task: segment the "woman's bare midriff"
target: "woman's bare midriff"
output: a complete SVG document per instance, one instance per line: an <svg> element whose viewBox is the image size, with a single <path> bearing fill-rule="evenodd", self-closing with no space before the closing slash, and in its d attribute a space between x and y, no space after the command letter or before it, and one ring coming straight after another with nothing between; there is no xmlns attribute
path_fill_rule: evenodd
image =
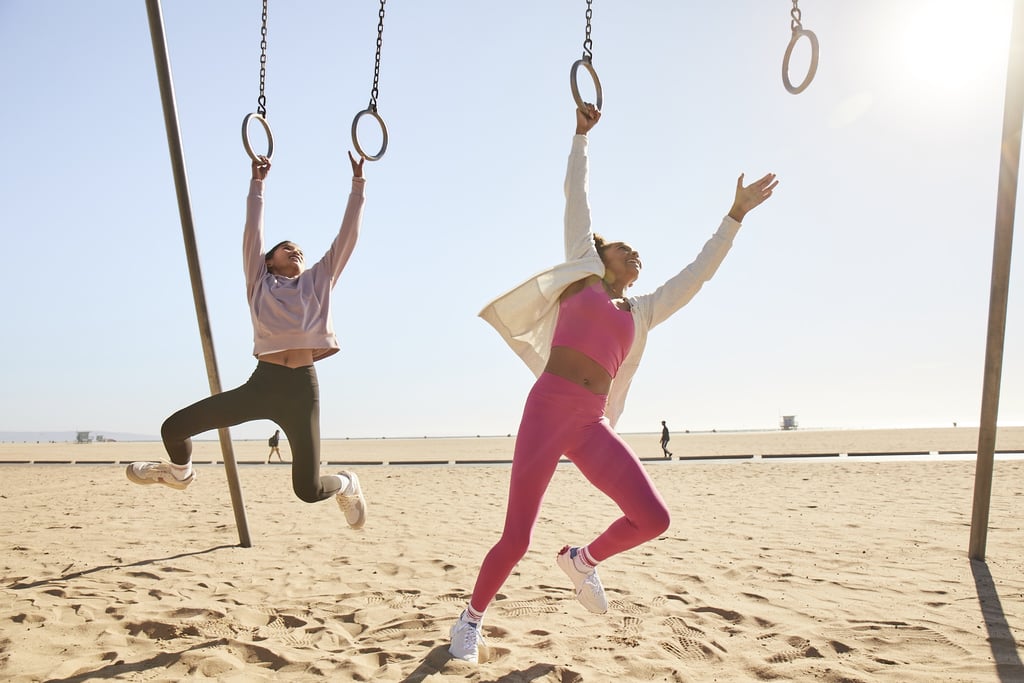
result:
<svg viewBox="0 0 1024 683"><path fill-rule="evenodd" d="M261 361L292 368L304 367L313 365L312 349L290 349L261 355L257 357Z"/></svg>
<svg viewBox="0 0 1024 683"><path fill-rule="evenodd" d="M585 388L595 394L603 395L608 394L613 379L602 366L586 355L570 347L556 346L551 348L551 354L544 371L559 376Z"/></svg>

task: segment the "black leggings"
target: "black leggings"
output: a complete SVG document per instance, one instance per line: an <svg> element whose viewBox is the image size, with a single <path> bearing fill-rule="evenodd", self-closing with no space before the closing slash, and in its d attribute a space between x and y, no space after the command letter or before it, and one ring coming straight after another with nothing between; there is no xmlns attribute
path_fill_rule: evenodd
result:
<svg viewBox="0 0 1024 683"><path fill-rule="evenodd" d="M293 368L260 361L248 381L240 387L203 399L173 414L162 425L161 434L165 448L172 462L183 466L191 460L192 445L191 437L204 432L259 419L273 420L286 434L292 454L292 480L294 492L302 501L313 503L338 493L338 480L333 477L325 478L320 476L319 390L315 368L311 366Z"/></svg>

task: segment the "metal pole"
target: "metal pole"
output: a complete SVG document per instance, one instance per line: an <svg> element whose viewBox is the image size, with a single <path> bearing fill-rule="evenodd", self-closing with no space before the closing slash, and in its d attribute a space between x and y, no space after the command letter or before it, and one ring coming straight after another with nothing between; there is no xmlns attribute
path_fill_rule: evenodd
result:
<svg viewBox="0 0 1024 683"><path fill-rule="evenodd" d="M179 210L191 283L211 394L218 394L222 390L220 384L197 250L184 157L161 9L159 0L146 0L151 37L156 65ZM229 429L223 428L218 430L240 545L244 547L251 547L251 543L238 474L233 452Z"/></svg>
<svg viewBox="0 0 1024 683"><path fill-rule="evenodd" d="M1005 97L998 192L986 355L969 552L970 559L984 560L985 553L993 473L993 467L1008 296L1012 242L1020 157L1022 126L1024 119L1024 0L1016 0L1014 6Z"/></svg>

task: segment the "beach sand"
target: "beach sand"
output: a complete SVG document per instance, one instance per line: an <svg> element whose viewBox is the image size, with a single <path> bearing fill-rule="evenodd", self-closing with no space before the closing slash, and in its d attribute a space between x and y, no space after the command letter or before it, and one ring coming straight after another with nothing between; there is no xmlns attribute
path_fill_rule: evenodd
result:
<svg viewBox="0 0 1024 683"><path fill-rule="evenodd" d="M974 461L905 462L895 458L652 460L646 466L672 510L673 524L662 537L602 563L600 571L611 606L607 615L591 615L573 599L570 583L553 563L561 545L586 543L617 516L617 509L567 464L557 469L530 548L493 603L484 621L487 661L475 666L448 656L448 630L469 597L481 560L502 529L508 465L356 465L370 504L365 529L351 531L333 501L305 505L291 494L288 465L247 465L239 469L253 547L240 548L224 468L197 457L198 480L185 492L129 484L120 464L17 464L70 457L114 461L160 457L160 444L2 445L0 450L0 515L4 552L0 565L0 678L11 681L309 681L313 680L531 682L617 681L992 682L1024 681L1024 459L996 459L985 563L967 559L975 469ZM802 445L806 453L845 452L972 451L974 445L894 431L889 436L822 433ZM460 461L485 442L474 440L370 440L358 442L367 462ZM691 457L774 452L770 435L672 435L674 451ZM262 441L235 444L240 462L259 462L268 450ZM487 460L510 456L512 438L486 442ZM659 454L656 435L636 435L646 457ZM996 449L1019 448L1022 429L1012 428ZM344 461L353 455L325 441L325 459Z"/></svg>

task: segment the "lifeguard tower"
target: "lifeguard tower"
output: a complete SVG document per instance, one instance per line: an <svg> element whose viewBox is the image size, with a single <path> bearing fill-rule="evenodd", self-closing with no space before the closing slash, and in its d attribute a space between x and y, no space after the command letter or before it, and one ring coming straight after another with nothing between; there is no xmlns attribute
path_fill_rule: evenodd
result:
<svg viewBox="0 0 1024 683"><path fill-rule="evenodd" d="M91 443L90 431L77 431L76 444L84 444Z"/></svg>
<svg viewBox="0 0 1024 683"><path fill-rule="evenodd" d="M798 425L797 420L795 415L783 415L780 420L780 429L785 430L793 430L797 429Z"/></svg>

